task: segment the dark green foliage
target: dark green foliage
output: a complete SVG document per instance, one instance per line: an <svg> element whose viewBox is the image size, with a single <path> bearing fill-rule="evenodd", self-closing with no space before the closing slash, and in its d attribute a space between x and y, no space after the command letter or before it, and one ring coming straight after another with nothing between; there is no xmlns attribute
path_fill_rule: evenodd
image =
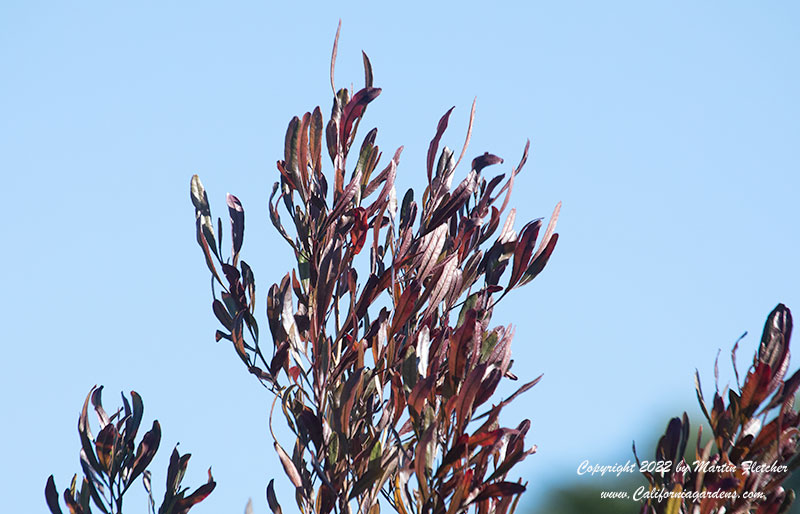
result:
<svg viewBox="0 0 800 514"><path fill-rule="evenodd" d="M614 482L610 487L606 485L599 485L577 484L569 488L559 489L548 492L548 501L539 509L533 512L540 514L636 514L639 510L639 505L629 499L615 499L601 498L601 491L631 491L641 484L623 479Z"/></svg>

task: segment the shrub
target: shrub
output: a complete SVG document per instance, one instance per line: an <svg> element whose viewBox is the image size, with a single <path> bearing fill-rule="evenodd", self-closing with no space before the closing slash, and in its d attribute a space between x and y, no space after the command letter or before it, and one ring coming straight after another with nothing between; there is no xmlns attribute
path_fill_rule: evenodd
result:
<svg viewBox="0 0 800 514"><path fill-rule="evenodd" d="M543 270L559 238L554 231L559 205L536 246L543 224L540 218L514 231L515 209L507 209L515 178L527 160L529 144L510 174L485 178L485 169L504 160L487 152L475 158L464 178L451 187L470 138L474 106L464 147L457 159L449 147L439 148L452 108L441 118L429 147L425 167L428 185L420 197L409 189L399 202L394 187L402 146L378 172L382 154L376 144L377 128L367 132L356 152L351 152L368 106L382 91L374 86L370 61L364 53L365 86L356 92L334 88L335 43L330 74L334 96L330 119L325 124L319 107L289 121L283 158L276 163L281 179L274 185L269 203L270 220L294 253L298 266L269 288L266 302L269 331L266 344L256 319L254 271L241 257L245 220L242 204L233 194L226 197L232 232L230 256L223 257L221 220L214 224L206 193L197 175L191 180L191 198L195 208L197 236L214 283L213 311L225 330L216 331L216 340L228 340L249 372L275 395L295 440L285 446L273 435L275 450L296 491L296 502L302 512L379 512L379 500L401 513L512 512L526 485L508 478L513 466L535 451L524 442L531 423L526 419L514 427L502 427L498 420L502 409L540 379L529 380L513 394L486 407L502 379L512 379L511 341L514 328L490 325L493 309L510 291L533 280ZM275 513L281 510L270 481L267 500ZM323 146L331 163L330 173L324 172ZM289 220L285 225L278 210L282 203Z"/></svg>
<svg viewBox="0 0 800 514"><path fill-rule="evenodd" d="M780 303L767 318L758 350L741 386L735 360L738 341L731 354L738 389L719 390L717 368L715 364L716 387L710 410L702 393L699 372L696 376L697 399L711 428L712 436L704 446L701 425L698 430L694 460L690 464L684 457L690 428L687 414L672 419L657 446L655 460L670 464L667 470L645 473L651 492L663 491L673 493L673 497L650 498L643 503L641 513L741 513L774 514L788 512L795 496L794 492L783 488L782 483L800 463L798 448L800 414L794 407L795 395L800 385L800 369L784 382L790 359L789 345L792 327L791 311Z"/></svg>
<svg viewBox="0 0 800 514"><path fill-rule="evenodd" d="M378 513L385 504L401 514L453 514L470 510L480 514L513 512L526 484L509 477L513 467L537 449L526 445L529 419L509 428L500 425L501 411L542 377L527 381L505 399L494 398L502 380L516 380L511 356L512 326L491 326L494 307L513 290L530 282L544 269L559 239L555 227L561 205L557 204L541 238L543 219L532 220L515 232L515 209L507 209L515 178L527 161L529 143L511 172L488 178L484 170L504 160L488 152L474 158L466 175L452 188L458 166L467 152L474 116L474 103L464 146L459 155L440 145L453 109L441 116L424 162L427 185L420 197L410 188L399 201L395 186L402 146L378 172L382 156L374 127L351 153L367 108L382 91L373 85L372 64L364 53L365 86L356 92L333 86L338 31L331 62L332 112L326 124L319 107L289 121L283 158L276 163L279 175L268 201L271 222L292 250L298 265L270 287L266 298L267 344L257 322L255 274L242 255L245 221L243 205L235 195L226 196L232 241L229 256L223 250L223 223L214 223L207 194L198 176L192 177L190 191L196 217L196 235L212 278L212 310L222 326L215 340L228 340L249 373L274 395L269 423L275 451L295 491L295 500L302 513ZM800 372L783 382L788 365L791 313L781 304L768 317L761 344L742 386L737 391L716 391L709 411L697 378L697 395L714 437L702 448L700 429L695 459L713 468L689 467L684 457L689 429L688 416L672 419L655 452L659 468L645 471L651 493L661 491L674 495L665 501L647 497L642 513L786 512L795 496L780 485L800 460L797 456L800 414L793 408ZM111 417L102 408L100 387L89 392L79 418L83 479L79 490L76 475L63 497L71 513L89 513L91 502L104 513L121 513L123 495L141 475L155 513L148 467L160 444L159 422L135 445L144 405L135 391ZM180 485L190 456L173 451L167 475L167 490L158 514L183 514L214 490L213 478L189 495ZM271 428L277 402L295 440L281 445ZM61 513L52 475L44 491L51 512ZM87 411L91 401L101 426L96 438L90 432ZM266 500L275 514L282 511L270 480ZM736 499L700 498L700 493L736 493ZM773 467L746 469L746 461ZM282 204L289 221L284 226L279 209ZM324 164L323 145L332 165Z"/></svg>
<svg viewBox="0 0 800 514"><path fill-rule="evenodd" d="M77 474L73 477L70 487L63 492L63 499L71 514L90 514L92 504L105 514L121 514L124 496L139 476L143 476L143 484L148 493L151 512L155 512L155 504L152 493L149 466L159 447L161 436L161 429L157 420L153 422L151 430L145 433L138 445L134 444L143 416L144 408L142 399L135 391L131 391L131 401L122 395L123 406L110 416L103 409L101 396L103 387L93 388L87 396L79 417L78 430L81 444L80 463L84 475L79 488ZM185 514L196 504L202 501L212 492L216 485L209 469L209 481L187 496L188 488L180 488L191 454L180 455L176 447L172 452L168 469L165 495L158 514ZM45 496L50 511L54 514L61 514L57 489L52 474L46 483ZM101 428L95 438L92 433L88 413L88 406L91 400Z"/></svg>

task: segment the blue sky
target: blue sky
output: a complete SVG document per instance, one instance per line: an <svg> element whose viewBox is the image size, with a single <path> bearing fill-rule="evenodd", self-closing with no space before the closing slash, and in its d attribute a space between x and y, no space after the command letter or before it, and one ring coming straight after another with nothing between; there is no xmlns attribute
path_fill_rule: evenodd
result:
<svg viewBox="0 0 800 514"><path fill-rule="evenodd" d="M360 50L369 54L382 96L370 107L364 126L379 126L378 142L387 153L404 144L397 190L424 186L424 155L440 115L456 106L444 144L461 147L473 96L479 99L470 156L489 151L517 163L527 137L533 142L529 163L514 185L519 221L547 215L562 200L559 244L547 270L529 286L509 296L494 314L497 323L516 323L515 370L523 378L546 375L509 413L509 422L531 417L530 439L540 450L519 468L531 485L524 503L531 508L550 486L571 479L583 458L604 464L627 461L634 438L648 455L669 414L694 409L693 371L699 367L707 390L713 386L713 361L720 348L723 385L729 379L727 351L745 329L740 361L745 368L768 312L780 301L800 309L798 163L800 136L799 7L789 2L520 2L491 7L482 3L320 6L239 2L52 3L11 1L0 4L0 210L5 223L0 261L5 271L0 307L5 352L0 364L2 482L16 493L3 499L9 511L45 512L42 490L51 472L62 489L78 469L77 413L91 385L105 384L107 406L116 405L119 391L137 390L144 397L147 424L157 417L163 428L162 451L152 470L159 494L173 444L193 454L186 483L198 485L211 465L219 487L196 512L238 511L253 496L257 512L267 512L263 487L275 476L284 508L291 513L293 502L267 433L266 417L271 398L245 373L231 348L215 342L208 276L196 241L188 187L191 174L200 173L218 215L228 191L241 198L248 220L243 256L253 267L261 297L291 264L290 254L269 225L266 203L289 118L318 106L329 113L328 65L336 22L343 19L336 83L363 83ZM145 510L140 496L128 508Z"/></svg>

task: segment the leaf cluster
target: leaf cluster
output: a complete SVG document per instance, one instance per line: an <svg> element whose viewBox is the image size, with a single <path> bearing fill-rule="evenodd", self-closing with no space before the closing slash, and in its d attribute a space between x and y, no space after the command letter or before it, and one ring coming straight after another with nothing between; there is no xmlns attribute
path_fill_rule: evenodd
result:
<svg viewBox="0 0 800 514"><path fill-rule="evenodd" d="M687 464L683 457L690 428L687 414L671 420L656 449L656 460L673 463L669 473L644 473L652 489L664 489L675 493L718 492L734 493L732 498L699 497L695 500L675 497L663 502L648 500L642 507L642 514L681 513L742 513L775 514L788 512L795 496L793 491L784 489L783 482L800 463L800 449L798 445L800 414L795 407L795 396L800 385L800 370L784 381L790 358L789 346L792 328L791 311L781 303L768 316L757 352L741 386L735 360L738 340L731 353L737 388L720 391L717 383L710 409L703 395L698 371L696 378L696 389L698 401L711 429L712 438L702 445L702 425L698 430L695 462L708 463L707 469L688 462L688 468L676 463ZM715 379L719 374L715 365Z"/></svg>
<svg viewBox="0 0 800 514"><path fill-rule="evenodd" d="M150 484L150 472L148 468L158 450L161 438L161 429L157 419L136 446L135 440L141 424L144 410L142 399L135 391L131 391L131 401L121 394L123 406L111 415L107 414L102 405L102 386L93 388L87 396L79 417L78 430L81 444L80 459L83 476L78 488L78 475L73 476L70 487L63 491L63 500L71 514L90 514L93 506L105 514L118 514L122 512L124 495L141 475L148 494L151 513L156 511ZM209 469L209 481L187 496L188 488L181 488L181 483L191 454L180 455L176 448L172 453L168 470L165 497L158 511L159 514L185 514L195 505L203 500L212 492L216 485ZM52 474L46 483L45 496L50 511L54 514L61 514L58 492ZM95 437L92 433L89 420L88 407L91 402L101 428Z"/></svg>
<svg viewBox="0 0 800 514"><path fill-rule="evenodd" d="M504 160L487 152L475 158L465 176L455 183L456 170L466 151L474 114L474 104L467 139L459 156L440 144L453 109L442 115L428 149L425 165L427 185L419 198L410 188L400 200L394 188L402 147L383 165L375 127L356 144L358 131L368 106L382 91L373 85L372 65L364 53L365 85L359 90L335 89L330 118L325 122L319 107L289 121L283 158L277 162L279 176L268 202L271 222L293 251L297 266L269 288L266 303L269 337L265 346L256 318L254 273L240 256L245 223L243 204L233 195L226 196L231 230L231 255L223 257L221 218L214 224L206 192L197 176L191 180L191 198L195 208L197 238L212 276L213 311L222 326L215 339L230 341L238 357L262 385L274 393L295 440L284 448L273 434L274 448L295 490L296 502L303 513L377 513L382 503L401 513L511 512L526 485L508 478L511 468L536 450L524 443L531 421L504 428L499 421L501 410L540 379L527 382L508 398L489 402L502 379L512 379L511 326L491 326L493 308L508 292L533 280L544 268L559 239L554 230L560 203L542 234L543 219L531 221L515 232L515 209L507 209L515 178L527 160L529 143L518 165L505 174L487 178L485 169ZM276 513L281 509L270 483L267 500ZM332 87L336 45L331 66Z"/></svg>

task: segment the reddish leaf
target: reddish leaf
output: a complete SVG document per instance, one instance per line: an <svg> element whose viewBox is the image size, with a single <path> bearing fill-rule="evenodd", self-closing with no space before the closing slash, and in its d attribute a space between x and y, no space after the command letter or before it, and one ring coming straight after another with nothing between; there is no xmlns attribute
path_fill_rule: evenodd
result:
<svg viewBox="0 0 800 514"><path fill-rule="evenodd" d="M536 259L545 252L546 248L551 245L550 241L554 234L561 207L561 202L558 202L552 214L545 233L539 247L534 255L534 259Z"/></svg>
<svg viewBox="0 0 800 514"><path fill-rule="evenodd" d="M316 172L321 166L321 156L322 136L323 122L321 112L319 107L316 107L313 112L311 118L309 132L309 147L312 166Z"/></svg>
<svg viewBox="0 0 800 514"><path fill-rule="evenodd" d="M337 239L330 243L321 260L319 272L317 277L316 288L317 293L315 313L316 327L324 326L327 310L333 296L335 284L339 281L342 247L341 240Z"/></svg>
<svg viewBox="0 0 800 514"><path fill-rule="evenodd" d="M277 442L274 442L274 447L284 468L285 472L295 487L302 488L302 479L297 469L289 456Z"/></svg>
<svg viewBox="0 0 800 514"><path fill-rule="evenodd" d="M288 361L289 349L289 345L288 341L283 341L278 347L270 363L270 374L274 376L278 373L278 371L286 365Z"/></svg>
<svg viewBox="0 0 800 514"><path fill-rule="evenodd" d="M340 399L340 425L342 428L342 432L349 433L350 419L351 412L359 390L363 376L364 368L362 367L353 372L345 383L343 387Z"/></svg>
<svg viewBox="0 0 800 514"><path fill-rule="evenodd" d="M357 191L361 186L361 178L362 174L360 170L359 170L345 189L344 189L335 202L333 210L329 213L326 219L325 225L326 229L331 223L335 223L342 214L349 209L351 200L355 197Z"/></svg>
<svg viewBox="0 0 800 514"><path fill-rule="evenodd" d="M541 219L536 221L526 224L521 233L514 252L512 272L506 292L510 291L517 283L528 266L536 241L541 224Z"/></svg>
<svg viewBox="0 0 800 514"><path fill-rule="evenodd" d="M303 199L308 199L308 186L309 182L308 171L309 147L309 126L311 119L311 114L307 112L303 117L300 126L300 137L297 150L298 167L298 171L301 190L300 191Z"/></svg>
<svg viewBox="0 0 800 514"><path fill-rule="evenodd" d="M424 235L432 231L442 224L449 220L451 216L458 212L465 204L474 191L477 186L477 172L473 169L452 193L449 198L432 213L428 222L420 235Z"/></svg>
<svg viewBox="0 0 800 514"><path fill-rule="evenodd" d="M355 93L351 99L344 108L342 115L342 121L339 134L341 143L345 145L351 136L351 131L354 121L362 116L364 111L369 103L379 96L381 89L372 87L367 87Z"/></svg>
<svg viewBox="0 0 800 514"><path fill-rule="evenodd" d="M434 422L428 427L420 438L416 448L415 471L424 503L431 493L428 488L427 479L428 475L427 470L427 464L429 447L435 433L436 423Z"/></svg>
<svg viewBox="0 0 800 514"><path fill-rule="evenodd" d="M477 433L469 437L468 442L469 446L491 446L495 444L502 437L504 433L504 429L497 429L492 431L486 432Z"/></svg>
<svg viewBox="0 0 800 514"><path fill-rule="evenodd" d="M484 154L476 158L472 162L472 169L479 173L483 170L482 169L491 165L503 163L503 159L495 155L485 152Z"/></svg>
<svg viewBox="0 0 800 514"><path fill-rule="evenodd" d="M428 376L422 380L418 381L412 390L408 397L408 406L418 415L422 412L422 408L425 400L430 394L435 384L435 376Z"/></svg>
<svg viewBox="0 0 800 514"><path fill-rule="evenodd" d="M466 363L466 353L469 342L473 335L477 317L477 313L475 309L470 309L466 311L463 320L451 337L450 340L449 357L448 361L450 374L454 378L462 376L463 369Z"/></svg>
<svg viewBox="0 0 800 514"><path fill-rule="evenodd" d="M559 234L553 234L544 248L542 252L534 257L530 265L523 275L519 285L523 285L534 279L544 268L552 254L558 240Z"/></svg>
<svg viewBox="0 0 800 514"><path fill-rule="evenodd" d="M474 408L476 408L486 402L492 395L496 389L504 373L498 368L493 368L488 373L486 377L481 384L479 391L475 399Z"/></svg>
<svg viewBox="0 0 800 514"><path fill-rule="evenodd" d="M430 185L432 178L433 163L438 150L439 141L447 127L449 118L455 106L449 109L441 118L438 123L435 135L430 143L427 156L427 177Z"/></svg>
<svg viewBox="0 0 800 514"><path fill-rule="evenodd" d="M449 503L447 514L455 514L463 509L463 501L468 495L473 478L474 472L472 467L465 472L456 485L454 493Z"/></svg>
<svg viewBox="0 0 800 514"><path fill-rule="evenodd" d="M335 95L336 91L334 83L334 77L335 63L337 55L338 47L338 43L341 27L341 18L338 24L333 46L331 58L330 73L330 83Z"/></svg>
<svg viewBox="0 0 800 514"><path fill-rule="evenodd" d="M412 280L401 296L395 310L391 328L391 334L396 333L409 319L415 313L415 303L418 299L421 288L418 281Z"/></svg>
<svg viewBox="0 0 800 514"><path fill-rule="evenodd" d="M526 143L521 160L517 167L511 174L508 181L500 191L499 190L498 196L505 191L506 195L500 210L501 214L504 211L509 201L511 193L513 189L514 180L516 176L521 170L527 161L530 144L530 140L527 140Z"/></svg>
<svg viewBox="0 0 800 514"><path fill-rule="evenodd" d="M161 430L158 421L154 421L151 430L144 435L137 449L136 456L133 463L130 477L128 480L128 486L145 470L152 460L158 449L161 437Z"/></svg>
<svg viewBox="0 0 800 514"><path fill-rule="evenodd" d="M428 276L436 263L447 239L447 226L441 225L435 230L425 235L420 242L418 253L419 253L417 268L418 266L417 276L418 280L422 281Z"/></svg>
<svg viewBox="0 0 800 514"><path fill-rule="evenodd" d="M526 490L525 486L521 484L513 482L497 482L484 485L481 489L479 494L474 498L473 503L480 502L489 498L499 498L513 495L520 494Z"/></svg>
<svg viewBox="0 0 800 514"><path fill-rule="evenodd" d="M744 413L749 416L754 412L769 393L769 386L771 381L772 373L771 367L767 364L763 362L758 362L754 370L748 373L743 387L741 393L741 408Z"/></svg>
<svg viewBox="0 0 800 514"><path fill-rule="evenodd" d="M800 385L800 370L797 370L784 384L779 394L776 394L770 402L764 409L767 410L774 408L784 403L788 399L794 397Z"/></svg>
<svg viewBox="0 0 800 514"><path fill-rule="evenodd" d="M463 431L470 420L473 410L473 405L480 388L482 378L485 372L486 364L480 364L470 371L461 387L458 395L459 399L456 407L457 417L457 426L459 431Z"/></svg>
<svg viewBox="0 0 800 514"><path fill-rule="evenodd" d="M504 407L513 401L516 397L530 389L540 381L543 375L539 375L537 378L523 385L514 393L509 397L504 400L492 410L499 409ZM490 414L487 412L474 419L479 419Z"/></svg>
<svg viewBox="0 0 800 514"><path fill-rule="evenodd" d="M365 209L361 207L358 207L351 212L354 218L354 222L350 232L351 240L351 244L353 247L353 252L357 255L361 250L366 240L368 230L367 213Z"/></svg>
<svg viewBox="0 0 800 514"><path fill-rule="evenodd" d="M211 473L211 469L209 467L208 474L208 482L200 487L187 497L179 499L175 504L173 513L178 514L184 514L189 511L191 507L202 501L211 494L214 489L216 484Z"/></svg>

